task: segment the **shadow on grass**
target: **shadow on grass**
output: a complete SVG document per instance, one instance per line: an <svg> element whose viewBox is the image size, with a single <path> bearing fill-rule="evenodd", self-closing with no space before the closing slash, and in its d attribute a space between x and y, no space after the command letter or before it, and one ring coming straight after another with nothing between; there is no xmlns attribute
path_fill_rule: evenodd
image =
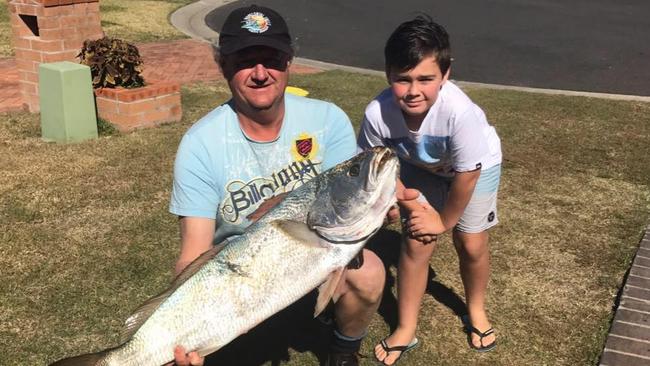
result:
<svg viewBox="0 0 650 366"><path fill-rule="evenodd" d="M395 284L396 279L389 270L390 267L397 267L400 252L401 234L393 230L382 229L370 240L366 247L376 253L381 259L385 266L387 275L383 298L378 311L392 332L394 331L397 326L398 321L397 300L393 294L392 289ZM436 300L450 309L459 317L467 314L466 304L453 290L437 281L435 270L429 266L426 292Z"/></svg>
<svg viewBox="0 0 650 366"><path fill-rule="evenodd" d="M316 292L314 291L302 299L280 312L218 351L206 357L205 366L233 365L246 366L258 366L268 362L272 365L279 365L289 360L289 347L300 353L311 352L322 365L325 361L332 328L313 318L313 311L316 300ZM392 266L396 266L399 256L400 235L397 231L381 229L365 247L376 253L382 260L386 268L387 277L383 298L378 311L393 332L397 324L397 301L391 290L395 283L395 277L387 270ZM427 293L452 310L459 317L466 314L466 307L463 301L454 291L435 280L436 274L430 267L427 288ZM332 310L330 305L327 311Z"/></svg>
<svg viewBox="0 0 650 366"><path fill-rule="evenodd" d="M206 357L205 366L237 365L242 366L258 366L268 362L272 365L279 365L289 360L288 348L290 348L300 353L309 352L318 358L321 364L325 361L328 344L332 328L313 318L313 313L316 301L316 293L313 292L267 320L218 351Z"/></svg>

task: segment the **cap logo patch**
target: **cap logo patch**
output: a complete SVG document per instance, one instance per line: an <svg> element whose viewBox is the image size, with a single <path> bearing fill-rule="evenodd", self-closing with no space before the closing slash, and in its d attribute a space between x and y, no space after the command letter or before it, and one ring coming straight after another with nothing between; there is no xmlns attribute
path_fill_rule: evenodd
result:
<svg viewBox="0 0 650 366"><path fill-rule="evenodd" d="M245 16L242 22L243 23L242 28L246 29L252 33L262 33L268 30L271 25L270 19L261 12L254 12Z"/></svg>

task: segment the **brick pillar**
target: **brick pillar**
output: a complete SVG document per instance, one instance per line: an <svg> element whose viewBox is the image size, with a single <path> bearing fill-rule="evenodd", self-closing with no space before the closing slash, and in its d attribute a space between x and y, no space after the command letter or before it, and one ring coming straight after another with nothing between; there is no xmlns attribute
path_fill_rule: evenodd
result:
<svg viewBox="0 0 650 366"><path fill-rule="evenodd" d="M84 40L101 38L105 35L101 29L98 0L10 0L8 4L13 35L12 40L15 50L16 61L19 74L20 89L27 109L31 112L39 112L38 85L38 68L40 63L46 63L64 61L78 62L76 57L80 50Z"/></svg>

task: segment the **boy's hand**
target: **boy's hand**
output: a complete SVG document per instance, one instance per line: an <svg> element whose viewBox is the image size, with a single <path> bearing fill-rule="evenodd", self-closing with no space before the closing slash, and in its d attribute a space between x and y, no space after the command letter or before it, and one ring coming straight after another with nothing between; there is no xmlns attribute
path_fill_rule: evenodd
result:
<svg viewBox="0 0 650 366"><path fill-rule="evenodd" d="M437 235L433 235L425 234L426 235L422 235L415 237L410 237L424 244L429 244L437 241Z"/></svg>
<svg viewBox="0 0 650 366"><path fill-rule="evenodd" d="M398 205L399 205L412 213L415 212L425 210L427 206L433 210L433 209L428 203L419 201L420 193L417 189L403 188L397 192ZM437 241L437 235L427 233L418 235L413 235L409 233L409 237L419 241L424 244L428 244ZM402 229L408 231L410 220L406 219Z"/></svg>
<svg viewBox="0 0 650 366"><path fill-rule="evenodd" d="M418 202L421 208L422 209L411 211L410 216L405 226L410 236L415 239L427 235L435 236L443 233L446 231L446 227L442 221L439 213L430 205L426 202Z"/></svg>
<svg viewBox="0 0 650 366"><path fill-rule="evenodd" d="M421 204L418 200L420 196L420 192L416 189L409 188L405 188L396 192L397 204L409 211L420 210L422 209Z"/></svg>
<svg viewBox="0 0 650 366"><path fill-rule="evenodd" d="M397 222L400 217L399 205L405 207L406 209L419 208L417 201L417 199L421 193L415 189L407 189L402 185L398 184L397 190L396 192L397 204L392 206L389 210L385 219L385 224L391 224Z"/></svg>
<svg viewBox="0 0 650 366"><path fill-rule="evenodd" d="M395 204L388 211L386 217L384 221L385 224L392 224L398 221L400 217L399 207Z"/></svg>

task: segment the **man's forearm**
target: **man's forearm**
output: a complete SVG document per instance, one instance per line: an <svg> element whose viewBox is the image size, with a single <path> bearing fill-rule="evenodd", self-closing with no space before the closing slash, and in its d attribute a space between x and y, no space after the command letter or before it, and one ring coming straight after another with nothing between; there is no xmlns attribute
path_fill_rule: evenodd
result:
<svg viewBox="0 0 650 366"><path fill-rule="evenodd" d="M192 262L203 253L211 248L216 226L215 220L206 218L186 217L182 217L179 219L181 239L181 246L180 253L175 266L174 272L177 275Z"/></svg>

